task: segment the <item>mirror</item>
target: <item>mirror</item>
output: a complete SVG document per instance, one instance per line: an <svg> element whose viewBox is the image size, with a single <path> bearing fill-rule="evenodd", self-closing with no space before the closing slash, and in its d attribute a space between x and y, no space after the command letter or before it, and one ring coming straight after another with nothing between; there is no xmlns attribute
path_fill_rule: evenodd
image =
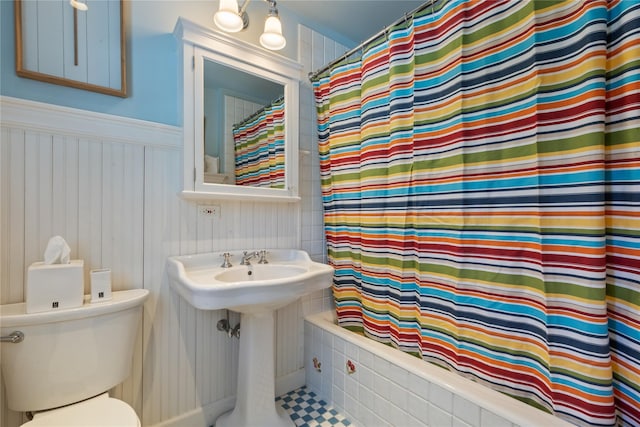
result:
<svg viewBox="0 0 640 427"><path fill-rule="evenodd" d="M298 129L299 85L302 69L301 64L227 35L180 18L173 33L181 42L181 65L184 135L184 181L182 197L194 199L213 198L240 198L290 202L298 200Z"/></svg>
<svg viewBox="0 0 640 427"><path fill-rule="evenodd" d="M278 152L284 154L284 138L274 132L269 132L274 128L271 111L282 102L284 95L283 85L210 60L204 59L204 182L234 185L245 185L272 188L284 188L284 181L268 179L269 169L284 169L284 155L280 155L277 162L268 154ZM283 120L277 125L284 126ZM271 144L271 150L266 144Z"/></svg>

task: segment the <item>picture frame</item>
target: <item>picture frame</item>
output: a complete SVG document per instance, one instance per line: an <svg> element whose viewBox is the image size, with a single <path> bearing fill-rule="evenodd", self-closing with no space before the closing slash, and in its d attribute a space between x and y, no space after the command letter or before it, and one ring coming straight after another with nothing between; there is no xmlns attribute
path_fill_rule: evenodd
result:
<svg viewBox="0 0 640 427"><path fill-rule="evenodd" d="M20 77L120 97L128 97L127 86L125 19L124 0L84 0L89 10L81 11L71 6L69 0L14 0L16 73Z"/></svg>

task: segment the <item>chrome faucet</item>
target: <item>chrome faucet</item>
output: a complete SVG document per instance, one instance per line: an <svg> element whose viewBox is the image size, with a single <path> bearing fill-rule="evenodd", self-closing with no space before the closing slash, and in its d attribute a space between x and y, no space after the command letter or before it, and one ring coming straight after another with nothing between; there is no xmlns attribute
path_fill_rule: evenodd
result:
<svg viewBox="0 0 640 427"><path fill-rule="evenodd" d="M221 255L224 259L223 263L222 263L221 267L226 268L232 267L232 265L230 261L231 254L227 252L226 252Z"/></svg>
<svg viewBox="0 0 640 427"><path fill-rule="evenodd" d="M254 257L260 256L258 251L250 253L248 251L244 251L242 259L240 264L243 265L251 265L250 260Z"/></svg>
<svg viewBox="0 0 640 427"><path fill-rule="evenodd" d="M266 256L268 252L265 250L260 250L260 251L256 253L260 256L260 258L258 262L260 264L266 264L268 263L268 259L267 261Z"/></svg>

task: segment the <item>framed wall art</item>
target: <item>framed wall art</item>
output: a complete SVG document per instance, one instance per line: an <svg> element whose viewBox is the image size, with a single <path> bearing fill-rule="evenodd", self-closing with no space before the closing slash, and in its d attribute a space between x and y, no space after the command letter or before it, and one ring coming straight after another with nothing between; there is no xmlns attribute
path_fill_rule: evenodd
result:
<svg viewBox="0 0 640 427"><path fill-rule="evenodd" d="M21 77L122 97L127 97L126 70L125 15L123 0L39 0L14 0L15 15L16 73Z"/></svg>

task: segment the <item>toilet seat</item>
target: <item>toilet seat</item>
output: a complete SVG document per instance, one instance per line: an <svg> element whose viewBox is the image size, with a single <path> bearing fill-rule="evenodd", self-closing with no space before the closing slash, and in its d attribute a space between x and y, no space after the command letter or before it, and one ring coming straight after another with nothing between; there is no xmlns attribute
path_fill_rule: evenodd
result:
<svg viewBox="0 0 640 427"><path fill-rule="evenodd" d="M107 392L96 397L75 404L52 410L40 412L35 414L33 420L22 425L22 427L140 427L142 425L134 410L127 404L120 400L109 397Z"/></svg>

